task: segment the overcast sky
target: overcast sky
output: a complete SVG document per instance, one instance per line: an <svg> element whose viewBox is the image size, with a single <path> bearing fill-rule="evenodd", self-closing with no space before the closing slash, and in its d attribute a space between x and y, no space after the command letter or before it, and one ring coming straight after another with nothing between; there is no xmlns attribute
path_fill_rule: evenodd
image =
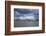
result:
<svg viewBox="0 0 46 36"><path fill-rule="evenodd" d="M25 9L15 8L14 11L14 17L19 17L23 16L21 17L26 16L24 17L29 16L33 16L34 18L34 15L37 19L39 16L38 17L39 13L39 10L37 9Z"/></svg>

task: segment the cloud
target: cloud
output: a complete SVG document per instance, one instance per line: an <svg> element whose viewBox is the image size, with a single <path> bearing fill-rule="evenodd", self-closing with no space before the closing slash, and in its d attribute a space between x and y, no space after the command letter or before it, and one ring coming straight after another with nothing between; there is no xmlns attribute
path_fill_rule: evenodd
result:
<svg viewBox="0 0 46 36"><path fill-rule="evenodd" d="M22 16L16 17L15 18L15 19L26 20L24 19L29 19L34 20L35 18L36 17L32 14L23 14Z"/></svg>
<svg viewBox="0 0 46 36"><path fill-rule="evenodd" d="M26 10L22 9L17 9L14 13L15 20L16 19L22 19L20 20L29 19L34 20L38 17L37 12L38 14L38 10L34 10L34 9L31 10L27 9L29 10L25 9Z"/></svg>

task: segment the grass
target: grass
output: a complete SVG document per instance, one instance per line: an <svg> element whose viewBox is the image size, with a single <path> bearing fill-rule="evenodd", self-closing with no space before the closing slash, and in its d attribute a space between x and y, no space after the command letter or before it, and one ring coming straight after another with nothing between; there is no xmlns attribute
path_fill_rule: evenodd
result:
<svg viewBox="0 0 46 36"><path fill-rule="evenodd" d="M14 20L14 27L34 27L39 26L39 21L35 21L29 20Z"/></svg>

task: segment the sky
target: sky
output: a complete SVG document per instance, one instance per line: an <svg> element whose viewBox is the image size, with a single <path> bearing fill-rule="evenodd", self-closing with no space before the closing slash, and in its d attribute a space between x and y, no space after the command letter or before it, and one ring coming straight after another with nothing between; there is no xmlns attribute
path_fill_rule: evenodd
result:
<svg viewBox="0 0 46 36"><path fill-rule="evenodd" d="M18 17L16 18L23 17L27 17L31 18L31 16L35 18L38 18L39 16L39 9L26 9L18 8L14 8L14 17Z"/></svg>

